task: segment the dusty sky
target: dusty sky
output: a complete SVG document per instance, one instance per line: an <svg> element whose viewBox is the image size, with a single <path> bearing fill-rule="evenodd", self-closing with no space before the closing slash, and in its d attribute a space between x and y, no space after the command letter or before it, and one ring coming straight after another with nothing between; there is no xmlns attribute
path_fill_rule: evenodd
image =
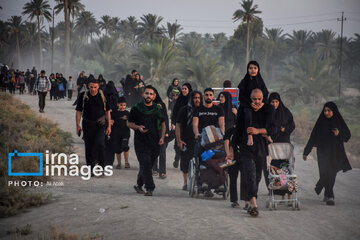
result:
<svg viewBox="0 0 360 240"><path fill-rule="evenodd" d="M177 20L184 27L183 32L215 33L224 32L228 36L232 35L234 30L238 24L232 21L232 16L235 10L241 8L239 4L240 0L129 0L82 0L87 10L93 12L98 20L103 15L118 16L121 20L131 15L138 18L144 14L151 13L164 17L163 24ZM255 0L254 3L258 5L258 10L263 11L259 16L263 19L265 27L272 28L282 28L285 33L290 33L294 30L298 30L302 29L307 30L319 31L323 29L330 29L340 34L340 22L336 20L341 17L341 12L344 11L344 15L347 19L344 23L344 36L351 37L356 33L360 33L360 0ZM0 4L3 8L0 12L0 20L6 20L11 16L20 14L25 3L31 0L0 0ZM56 22L63 20L63 14L56 17ZM50 0L51 7L55 5L55 1Z"/></svg>

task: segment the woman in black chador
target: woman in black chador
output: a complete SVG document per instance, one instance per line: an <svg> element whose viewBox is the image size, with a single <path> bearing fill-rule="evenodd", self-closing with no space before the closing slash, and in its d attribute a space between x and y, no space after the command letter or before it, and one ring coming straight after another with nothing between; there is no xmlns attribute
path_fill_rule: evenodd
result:
<svg viewBox="0 0 360 240"><path fill-rule="evenodd" d="M303 159L306 160L313 147L317 147L318 162L320 178L315 187L315 192L319 195L324 187L325 188L324 199L327 205L335 205L333 189L336 177L338 171L342 170L345 172L352 169L347 158L344 147L344 142L346 142L350 139L351 135L350 131L344 120L338 110L336 104L332 102L328 102L324 106L323 110L320 115L313 129L309 140L304 150Z"/></svg>
<svg viewBox="0 0 360 240"><path fill-rule="evenodd" d="M190 83L184 83L181 88L181 92L172 110L171 114L171 130L174 130L175 128L176 123L177 115L179 111L182 107L187 105L189 101L192 90L192 87ZM177 145L177 142L175 138L174 148L175 150L175 158L173 164L174 167L177 168L179 164L181 151Z"/></svg>
<svg viewBox="0 0 360 240"><path fill-rule="evenodd" d="M274 121L275 124L277 129L276 135L272 136L271 135L273 142L278 143L290 143L290 136L292 132L293 132L295 128L295 124L293 118L293 116L290 111L283 103L278 92L274 92L270 94L268 102L270 104L275 108Z"/></svg>
<svg viewBox="0 0 360 240"><path fill-rule="evenodd" d="M266 102L269 93L268 90L260 73L260 68L259 64L255 61L250 61L247 66L247 72L243 79L241 81L238 86L239 92L239 97L240 105L248 107L250 107L251 103L250 97L252 90L256 88L260 89L263 93L263 101Z"/></svg>
<svg viewBox="0 0 360 240"><path fill-rule="evenodd" d="M225 132L229 129L233 127L235 124L236 117L237 113L237 109L232 104L232 98L230 93L228 92L221 92L218 97L217 100L220 101L219 107L220 106L223 108L225 116Z"/></svg>
<svg viewBox="0 0 360 240"><path fill-rule="evenodd" d="M263 94L263 102L267 102L268 94L269 94L268 90L260 73L260 68L259 64L255 61L250 61L247 66L247 73L238 85L239 93L238 99L239 97L240 106L244 108L246 121L246 126L252 126L252 118L251 111L248 110L251 106L251 101L250 97L252 90L257 88L261 90ZM247 145L252 146L253 144L253 140L252 135L248 135L248 141Z"/></svg>

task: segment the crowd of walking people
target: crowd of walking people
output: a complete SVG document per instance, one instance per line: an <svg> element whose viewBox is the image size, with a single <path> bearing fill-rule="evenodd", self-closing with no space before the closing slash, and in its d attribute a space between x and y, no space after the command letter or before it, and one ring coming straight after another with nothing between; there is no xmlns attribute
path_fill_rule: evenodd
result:
<svg viewBox="0 0 360 240"><path fill-rule="evenodd" d="M139 163L138 177L134 188L137 193L152 196L155 189L154 175L164 180L167 176L166 167L166 150L170 142L174 139L175 156L173 166L181 170L183 177L183 190L188 190L189 168L190 161L195 155L209 167L201 173L198 185L207 197L213 197L212 188L217 192L226 191L224 171L219 168L219 161L207 161L202 153L206 150L199 146L199 139L210 125L218 129L224 137L224 152L223 159L233 161L228 167L231 206L235 208L239 207L237 180L240 173L240 200L244 200L244 209L252 216L258 216L259 212L257 203L259 184L264 173L267 188L269 183L266 159L269 143L290 143L290 136L296 127L292 114L282 101L279 92L269 92L261 75L259 64L255 61L250 61L247 66L247 72L237 87L239 107L233 104L233 98L230 93L224 90L216 96L214 90L210 86L201 91L193 89L190 83L186 82L181 84L178 78L173 79L167 91L167 105L162 99L155 86L145 84L142 76L135 70L120 81L122 92L118 91L113 81L106 82L101 74L96 79L91 73L88 77L83 70L74 83L71 76L66 80L61 73L50 74L48 78L43 70L38 74L35 67L30 71L9 70L5 66L1 70L1 87L4 92L7 88L12 95L18 88L21 95L25 89L32 94L36 91L39 98L39 111L44 112L46 94L50 91L50 100L72 99L72 93L76 90L78 94L75 102L76 110L76 132L80 137L82 132L85 145L86 164L94 168L97 164L101 166L113 165L116 157L118 170L122 168L122 153L124 157L125 168L130 168L129 157L130 128L134 133L134 150ZM350 132L335 103L329 101L324 106L311 134L309 141L304 150L303 159L306 160L313 147L317 147L320 178L314 190L318 195L325 188L324 200L327 205L335 205L333 189L337 172L341 170L348 172L351 168L344 149L344 143L350 139ZM291 191L276 191L277 195L291 199ZM231 87L231 81L225 80L223 88Z"/></svg>

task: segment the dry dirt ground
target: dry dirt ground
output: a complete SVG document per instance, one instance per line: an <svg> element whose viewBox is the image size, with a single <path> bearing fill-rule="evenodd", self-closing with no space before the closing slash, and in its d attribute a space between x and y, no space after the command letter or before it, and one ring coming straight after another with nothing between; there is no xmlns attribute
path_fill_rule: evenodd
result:
<svg viewBox="0 0 360 240"><path fill-rule="evenodd" d="M0 219L0 239L12 239L13 235L7 235L6 231L21 227L31 223L33 232L28 238L35 239L53 226L80 235L102 235L104 239L297 239L301 240L308 239L360 239L360 172L358 168L346 173L339 173L335 184L336 206L328 206L321 201L323 196L317 196L314 192L314 186L318 178L318 170L316 162L311 160L304 162L301 158L302 147L296 146L296 162L295 166L298 176L299 188L298 197L301 202L302 210L294 211L286 206L281 206L275 211L270 211L265 208L267 193L263 179L260 184L259 197L258 201L260 214L257 218L250 217L244 210L231 208L229 200L225 201L219 196L209 199L202 198L196 199L189 197L187 192L181 190L182 184L182 176L179 169L174 169L172 165L174 153L171 142L167 151L167 178L163 180L155 178L156 188L153 197L147 197L134 193L133 186L136 180L138 165L133 147L130 151L131 170L114 170L113 176L102 178L93 178L88 181L83 180L78 177L63 177L55 179L65 184L61 187L43 187L35 190L39 191L50 192L55 199L52 203L30 209L26 212L9 218ZM48 97L44 114L38 113L37 100L35 96L24 95L16 96L29 105L36 113L57 123L62 129L73 133L76 151L84 163L84 148L83 141L75 135L75 112L71 101L49 101ZM103 213L99 212L100 207L107 210Z"/></svg>

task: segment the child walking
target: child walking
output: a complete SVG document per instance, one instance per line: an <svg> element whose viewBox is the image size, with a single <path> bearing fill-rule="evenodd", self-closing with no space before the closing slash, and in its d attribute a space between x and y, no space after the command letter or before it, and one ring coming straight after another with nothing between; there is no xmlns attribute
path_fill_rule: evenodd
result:
<svg viewBox="0 0 360 240"><path fill-rule="evenodd" d="M125 164L125 168L130 168L130 165L128 161L129 155L129 144L128 146L130 135L130 129L127 125L128 115L129 117L129 111L126 110L126 104L127 106L126 100L124 97L120 97L117 104L118 108L113 114L114 122L113 130L114 132L113 137L114 135L114 143L116 156L118 163L116 168L119 169L123 168L122 167L121 162L121 153L124 153Z"/></svg>

